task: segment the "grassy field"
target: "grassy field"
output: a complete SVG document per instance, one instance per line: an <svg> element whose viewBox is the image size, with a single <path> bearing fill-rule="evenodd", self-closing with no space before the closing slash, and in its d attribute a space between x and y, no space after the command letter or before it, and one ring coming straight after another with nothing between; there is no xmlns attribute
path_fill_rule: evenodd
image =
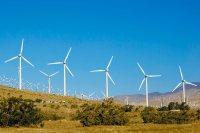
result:
<svg viewBox="0 0 200 133"><path fill-rule="evenodd" d="M0 86L0 93L1 97L6 97L10 96L8 95L17 97L21 95L25 99L30 99L35 100L36 98L44 100L54 100L65 101L65 103L38 103L37 106L42 109L42 111L52 112L55 113L60 116L64 116L66 118L65 119L54 121L44 121L44 126L42 129L39 125L36 127L20 127L18 128L14 127L10 127L0 128L0 133L40 133L38 132L45 133L86 133L90 132L95 133L133 133L138 132L138 133L142 132L146 133L165 132L184 132L186 133L193 132L195 133L200 132L200 122L195 122L191 124L147 124L143 123L143 121L140 117L140 113L138 112L131 112L127 113L130 119L129 123L125 126L99 126L83 127L81 123L78 121L71 121L70 118L70 113L74 114L75 113L77 109L71 109L71 105L81 105L85 103L91 104L95 103L99 103L99 101L94 101L76 98L77 97L67 96L61 96L52 94L48 94L36 92L34 92L26 90L19 90L12 88L8 87ZM114 103L122 106L124 106L123 105L119 103ZM58 109L54 108L59 105ZM54 106L52 109L52 105Z"/></svg>

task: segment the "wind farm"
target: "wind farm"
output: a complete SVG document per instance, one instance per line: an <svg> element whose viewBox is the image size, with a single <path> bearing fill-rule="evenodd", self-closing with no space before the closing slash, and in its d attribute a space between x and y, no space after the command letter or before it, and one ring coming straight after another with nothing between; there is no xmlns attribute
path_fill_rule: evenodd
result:
<svg viewBox="0 0 200 133"><path fill-rule="evenodd" d="M172 1L112 1L51 1L12 1L5 1L0 4L1 17L0 34L0 78L0 132L21 133L52 133L64 133L68 132L73 133L125 133L134 132L138 133L143 132L147 133L162 132L200 132L200 52L199 23L200 1Z"/></svg>

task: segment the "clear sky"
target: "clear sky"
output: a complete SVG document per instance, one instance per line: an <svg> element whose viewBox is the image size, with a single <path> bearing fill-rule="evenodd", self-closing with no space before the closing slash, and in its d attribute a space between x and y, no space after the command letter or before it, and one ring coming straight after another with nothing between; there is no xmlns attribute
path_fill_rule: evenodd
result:
<svg viewBox="0 0 200 133"><path fill-rule="evenodd" d="M91 73L90 70L106 69L111 57L114 56L109 69L109 73L116 84L114 86L110 79L108 80L109 96L123 95L123 90L127 95L138 94L145 94L145 83L139 92L138 90L144 76L137 64L138 61L146 74L153 75L162 75L161 77L153 78L148 78L148 82L149 92L158 92L162 93L172 91L181 80L179 69L179 65L181 66L184 78L188 82L200 82L200 51L200 1L171 1L151 1L103 0L80 1L74 0L53 1L51 0L45 1L37 0L33 1L21 0L15 1L1 0L0 5L0 77L4 75L9 78L13 78L17 79L18 69L10 62L5 63L3 62L15 56L19 55L21 47L22 38L24 38L24 46L22 55L35 66L22 69L22 77L24 82L28 81L35 84L40 83L38 91L42 91L43 85L48 86L48 78L38 71L40 70L50 75L58 71L60 72L51 78L51 84L55 90L54 93L59 93L56 88L63 89L63 65L47 65L47 63L60 62L64 61L70 47L72 48L67 61L67 65L74 75L73 78L67 70L66 73L66 88L70 90L70 96L76 91L78 94L83 93L87 95L93 92L102 98L101 89L105 94L106 90L106 76L105 72ZM22 60L22 68L30 65ZM19 66L19 59L15 59L14 62Z"/></svg>

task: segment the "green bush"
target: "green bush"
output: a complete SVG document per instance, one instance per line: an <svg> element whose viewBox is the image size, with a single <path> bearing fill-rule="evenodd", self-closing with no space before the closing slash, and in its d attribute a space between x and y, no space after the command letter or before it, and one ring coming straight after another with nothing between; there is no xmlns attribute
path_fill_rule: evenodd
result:
<svg viewBox="0 0 200 133"><path fill-rule="evenodd" d="M51 105L50 108L54 108L55 106L56 105Z"/></svg>
<svg viewBox="0 0 200 133"><path fill-rule="evenodd" d="M163 124L183 124L190 123L196 120L196 118L194 114L195 113L190 113L187 111L174 112L174 111L161 112L157 112L153 111L152 112L148 111L143 111L142 113L141 111L141 116L145 124L146 123Z"/></svg>
<svg viewBox="0 0 200 133"><path fill-rule="evenodd" d="M78 105L74 104L72 104L71 107L71 109L76 108L78 108Z"/></svg>
<svg viewBox="0 0 200 133"><path fill-rule="evenodd" d="M42 102L42 99L40 99L36 98L35 102L40 102L38 103Z"/></svg>
<svg viewBox="0 0 200 133"><path fill-rule="evenodd" d="M44 121L45 120L58 120L66 118L63 116L58 116L57 114L49 112L45 111L47 112L44 112L42 113Z"/></svg>
<svg viewBox="0 0 200 133"><path fill-rule="evenodd" d="M188 106L185 102L183 102L180 104L177 103L179 102L173 103L175 102L170 102L168 106L168 109L171 110L175 109L186 110L190 110L189 104Z"/></svg>
<svg viewBox="0 0 200 133"><path fill-rule="evenodd" d="M121 106L122 110L124 110L126 112L131 112L131 111L134 106L132 105L126 105L122 107Z"/></svg>
<svg viewBox="0 0 200 133"><path fill-rule="evenodd" d="M156 109L159 111L169 111L168 107L165 106L163 107Z"/></svg>
<svg viewBox="0 0 200 133"><path fill-rule="evenodd" d="M10 97L6 99L5 98L1 99L0 106L0 126L4 127L5 126L25 126L36 125L42 122L43 118L42 113L41 115L41 110L34 105L34 101L33 101L29 99L22 99L22 96L18 97L20 98L12 97Z"/></svg>
<svg viewBox="0 0 200 133"><path fill-rule="evenodd" d="M72 117L73 120L80 120L81 123L83 123L83 126L100 125L124 125L129 122L129 118L128 117L125 113L125 110L123 109L119 106L113 104L113 98L109 98L108 100L103 100L105 101L101 103L103 104L95 104L91 105L85 104L81 106L83 111L81 111L77 110L76 113L77 114Z"/></svg>

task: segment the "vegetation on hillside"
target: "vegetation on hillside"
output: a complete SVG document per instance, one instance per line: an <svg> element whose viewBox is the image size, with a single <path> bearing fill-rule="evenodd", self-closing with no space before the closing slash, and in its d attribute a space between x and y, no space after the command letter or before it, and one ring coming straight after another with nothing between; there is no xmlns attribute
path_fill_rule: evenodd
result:
<svg viewBox="0 0 200 133"><path fill-rule="evenodd" d="M178 109L186 111L184 110L190 110L189 104L188 106L185 102L182 102L180 105L178 102L174 103L175 102L170 102L168 105L168 107L164 106L160 108L158 108L158 111L167 111L175 109L177 110Z"/></svg>
<svg viewBox="0 0 200 133"><path fill-rule="evenodd" d="M2 98L0 102L0 126L4 127L7 126L25 126L36 125L42 122L43 118L43 115L41 114L41 110L34 105L34 101L33 101L29 99L22 99L22 96L18 97L16 97Z"/></svg>
<svg viewBox="0 0 200 133"><path fill-rule="evenodd" d="M76 111L76 115L74 115L72 119L75 120L80 120L81 123L83 123L83 126L100 125L124 125L129 122L129 118L128 117L125 113L125 111L127 107L121 107L113 104L113 98L110 98L106 100L100 104L93 104L91 105L85 104L80 107L82 107L82 111L78 110Z"/></svg>

